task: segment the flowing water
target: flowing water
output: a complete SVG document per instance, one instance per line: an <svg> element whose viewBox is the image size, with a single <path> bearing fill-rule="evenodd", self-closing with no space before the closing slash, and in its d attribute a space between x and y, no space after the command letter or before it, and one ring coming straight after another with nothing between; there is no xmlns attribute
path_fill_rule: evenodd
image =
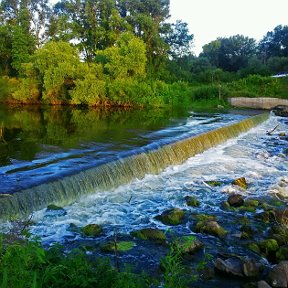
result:
<svg viewBox="0 0 288 288"><path fill-rule="evenodd" d="M110 113L103 121L101 113L89 115L91 111L67 110L58 110L52 119L47 117L54 111L37 111L36 115L29 111L20 111L15 112L7 122L2 121L2 157L4 166L0 169L1 191L2 195L0 209L0 218L29 214L50 204L66 205L78 199L81 195L109 189L127 183L135 178L142 178L148 173L158 173L167 166L181 163L189 157L233 137L264 120L265 116L257 116L243 121L243 116L231 114L203 114L199 115L191 113L184 118L170 118L165 113L159 116L160 121L154 120L155 111L145 114L121 113L112 123ZM240 121L229 128L222 128L218 131L205 133L203 132ZM60 144L51 146L54 141ZM153 117L152 125L149 117ZM146 122L150 125L147 130ZM118 124L122 119L122 125Z"/></svg>
<svg viewBox="0 0 288 288"><path fill-rule="evenodd" d="M229 193L236 192L252 198L266 198L270 195L288 194L288 181L287 136L279 136L279 131L288 131L288 120L283 118L263 115L250 118L246 115L234 113L206 113L184 112L150 111L126 112L104 115L97 111L70 110L66 111L34 111L27 113L28 117L21 121L24 110L10 111L12 117L1 120L1 148L6 147L6 151L1 150L0 189L3 194L13 194L1 197L2 204L10 202L24 191L26 194L25 198L34 210L33 217L35 223L32 227L31 234L40 236L45 246L55 242L60 242L71 248L81 245L86 247L93 246L99 255L98 244L117 235L121 239L131 239L130 232L139 228L156 227L168 232L169 237L194 234L191 230L191 218L182 225L169 227L156 220L155 216L172 207L184 209L188 214L201 213L217 215L221 224L230 232L228 238L224 241L212 236L199 235L206 246L206 252L213 254L223 251L248 253L244 247L236 247L238 227L235 223L235 219L250 214L246 212L236 214L222 210L221 202L227 199ZM168 251L156 245L137 242L136 248L121 256L124 262L134 263L155 269L159 264L159 259ZM104 234L96 239L86 239L76 227L82 227L91 223L103 224ZM71 198L71 204L64 206L65 210L53 211L42 209L45 205L57 202L56 193L65 205L65 197ZM238 177L245 177L250 187L245 191L230 183ZM187 206L184 199L188 195L197 197L201 203L200 207L194 208ZM223 184L216 188L208 185L210 180L219 181ZM265 134L277 126L276 131L271 135ZM63 122L65 113L71 117ZM25 210L24 205L13 206ZM75 121L75 112L81 120ZM40 201L32 199L36 194ZM45 193L50 197L46 198L41 193Z"/></svg>

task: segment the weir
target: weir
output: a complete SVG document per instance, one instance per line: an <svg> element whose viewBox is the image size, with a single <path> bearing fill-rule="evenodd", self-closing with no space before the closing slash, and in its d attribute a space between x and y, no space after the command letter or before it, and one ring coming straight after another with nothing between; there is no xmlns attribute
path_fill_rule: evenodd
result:
<svg viewBox="0 0 288 288"><path fill-rule="evenodd" d="M177 165L182 163L189 158L212 147L222 143L231 138L237 137L241 133L245 132L268 119L269 115L267 112L259 115L246 119L237 123L220 128L195 136L184 138L179 141L166 144L160 147L145 147L138 153L114 160L86 170L76 174L67 176L50 182L42 184L10 194L0 195L0 219L5 220L28 215L36 211L44 208L51 204L62 206L71 204L82 196L111 189L127 183L137 178L141 179L147 174L157 174L170 165Z"/></svg>

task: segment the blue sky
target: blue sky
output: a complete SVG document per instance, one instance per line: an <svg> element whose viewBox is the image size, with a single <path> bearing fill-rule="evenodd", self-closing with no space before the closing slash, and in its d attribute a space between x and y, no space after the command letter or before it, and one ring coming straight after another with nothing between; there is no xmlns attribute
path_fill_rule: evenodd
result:
<svg viewBox="0 0 288 288"><path fill-rule="evenodd" d="M174 23L175 19L180 19L189 24L190 33L194 34L194 46L193 50L197 55L202 51L202 46L214 40L218 37L228 37L233 35L240 34L253 38L260 41L266 33L273 30L278 25L288 25L288 0L200 0L170 0L170 8L171 19Z"/></svg>

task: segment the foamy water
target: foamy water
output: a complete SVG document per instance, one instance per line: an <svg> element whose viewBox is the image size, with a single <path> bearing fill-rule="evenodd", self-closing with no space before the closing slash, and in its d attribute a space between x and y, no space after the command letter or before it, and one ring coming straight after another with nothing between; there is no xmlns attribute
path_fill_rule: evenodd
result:
<svg viewBox="0 0 288 288"><path fill-rule="evenodd" d="M105 238L116 232L126 234L133 230L146 227L158 227L166 230L166 226L155 220L155 216L172 207L177 207L199 213L214 213L223 212L220 207L220 203L227 198L227 193L237 192L253 197L265 196L272 191L278 191L287 189L287 180L288 162L287 155L283 154L284 149L287 149L287 138L278 136L278 131L288 131L288 125L283 118L271 116L268 121L235 139L230 140L223 144L208 150L189 159L181 165L169 167L159 175L148 175L142 180L136 179L132 182L110 191L102 191L81 199L72 205L65 207L66 214L61 212L43 210L34 213L33 218L36 223L31 230L32 234L41 237L44 243L73 241L82 237L79 233L72 232L69 228L71 224L81 227L91 223L103 224ZM245 191L229 183L239 177L245 177L250 187ZM184 198L188 195L192 195L198 198L202 204L197 208L187 207ZM205 182L210 180L222 181L223 185L219 187L211 187ZM189 227L183 226L172 227L180 233L191 233ZM272 136L266 135L266 131L272 130L276 125L280 125Z"/></svg>

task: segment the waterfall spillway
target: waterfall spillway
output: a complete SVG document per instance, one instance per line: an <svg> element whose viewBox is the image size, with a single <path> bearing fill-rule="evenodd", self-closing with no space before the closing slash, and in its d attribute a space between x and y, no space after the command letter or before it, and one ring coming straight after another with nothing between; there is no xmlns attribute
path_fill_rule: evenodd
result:
<svg viewBox="0 0 288 288"><path fill-rule="evenodd" d="M36 210L44 208L49 204L66 205L73 202L83 195L110 189L129 182L134 179L138 178L142 178L147 174L157 174L170 165L177 165L182 163L187 159L212 147L222 143L231 138L237 137L241 133L245 132L266 120L270 116L266 113L243 120L243 121L195 136L189 137L158 147L143 147L141 152L118 159L86 170L79 173L61 178L26 189L14 193L10 195L2 195L0 198L0 219L8 219L16 216L27 215Z"/></svg>

